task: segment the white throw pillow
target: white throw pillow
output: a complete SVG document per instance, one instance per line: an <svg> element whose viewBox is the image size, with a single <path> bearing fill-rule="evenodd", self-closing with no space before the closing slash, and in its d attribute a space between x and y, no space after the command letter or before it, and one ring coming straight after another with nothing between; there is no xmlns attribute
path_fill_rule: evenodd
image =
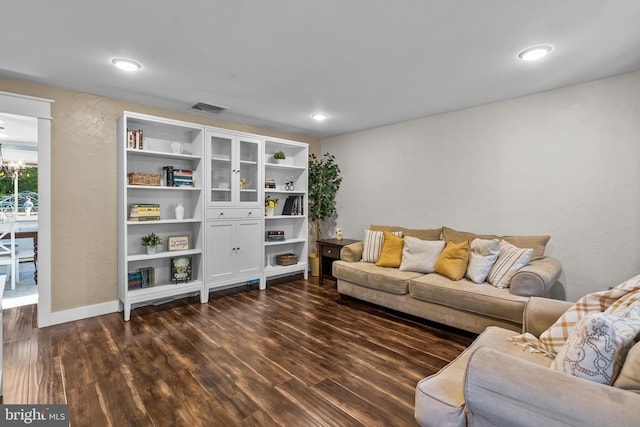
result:
<svg viewBox="0 0 640 427"><path fill-rule="evenodd" d="M489 272L487 281L497 288L508 288L514 274L521 268L525 266L531 261L533 254L533 249L521 249L503 240L500 243L500 249L498 258Z"/></svg>
<svg viewBox="0 0 640 427"><path fill-rule="evenodd" d="M466 277L476 283L481 283L485 282L490 271L498 258L500 247L500 239L495 239L489 240L476 238L471 242L469 262L467 268Z"/></svg>
<svg viewBox="0 0 640 427"><path fill-rule="evenodd" d="M640 302L612 313L597 312L589 314L581 319L570 334L565 344L559 351L550 368L598 383L612 385L619 373L628 351L635 343L634 339L640 331Z"/></svg>
<svg viewBox="0 0 640 427"><path fill-rule="evenodd" d="M430 241L408 236L404 236L404 245L402 255L402 261L399 270L406 271L428 273L434 272L435 264L445 245L445 242L441 240Z"/></svg>
<svg viewBox="0 0 640 427"><path fill-rule="evenodd" d="M377 262L384 242L384 238L383 231L373 231L368 229L364 229L365 233L363 243L364 247L363 248L362 261L366 262L373 263ZM402 231L391 232L398 237L402 237Z"/></svg>

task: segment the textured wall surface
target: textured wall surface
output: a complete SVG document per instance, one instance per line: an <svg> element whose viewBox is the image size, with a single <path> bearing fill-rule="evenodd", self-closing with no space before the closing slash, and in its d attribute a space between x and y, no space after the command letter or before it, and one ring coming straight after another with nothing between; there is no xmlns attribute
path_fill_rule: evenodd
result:
<svg viewBox="0 0 640 427"><path fill-rule="evenodd" d="M52 134L51 138L52 176L52 248L51 311L55 312L117 300L117 241L116 120L126 110L225 128L302 141L310 144L310 151L319 152L320 141L313 138L305 138L183 113L179 113L87 94L15 80L0 78L0 91L51 99L55 101L52 105Z"/></svg>
<svg viewBox="0 0 640 427"><path fill-rule="evenodd" d="M606 289L640 272L640 73L634 73L547 92L322 140L322 149L336 155L344 177L343 186L338 196L338 216L335 222L327 225L328 235L337 224L348 238L362 238L362 229L371 223L390 224L428 228L444 225L462 230L492 234L552 235L546 253L562 261L564 272L553 297L575 300L586 293Z"/></svg>

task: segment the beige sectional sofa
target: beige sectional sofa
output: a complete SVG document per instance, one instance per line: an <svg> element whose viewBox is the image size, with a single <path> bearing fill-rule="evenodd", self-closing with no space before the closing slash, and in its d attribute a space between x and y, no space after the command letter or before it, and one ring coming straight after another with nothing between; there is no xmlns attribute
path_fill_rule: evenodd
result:
<svg viewBox="0 0 640 427"><path fill-rule="evenodd" d="M640 385L640 343L634 345L626 358L620 375L612 386L598 383L555 370L551 366L553 359L541 353L530 352L510 341L518 333L497 327L489 327L456 359L437 373L420 381L417 385L415 399L415 418L424 427L459 426L559 426L637 426L640 419L640 395L637 390ZM558 319L573 303L534 297L527 302L524 317L523 331L538 337Z"/></svg>
<svg viewBox="0 0 640 427"><path fill-rule="evenodd" d="M561 265L557 259L543 255L549 236L507 236L501 238L519 247L534 249L534 259L514 274L508 288L500 289L488 283L475 283L468 279L452 280L437 273L426 273L402 271L398 268L381 267L372 263L361 261L364 244L360 242L344 247L341 252L341 260L333 262L333 276L337 278L337 288L339 293L422 318L479 334L488 326L498 326L515 331L521 331L524 307L531 296L545 297L560 275ZM414 230L401 227L372 225L369 230L384 231L402 231L404 236L410 236L425 240L441 240L454 242L471 241L475 239L496 239L501 237L462 232L446 227L440 229Z"/></svg>

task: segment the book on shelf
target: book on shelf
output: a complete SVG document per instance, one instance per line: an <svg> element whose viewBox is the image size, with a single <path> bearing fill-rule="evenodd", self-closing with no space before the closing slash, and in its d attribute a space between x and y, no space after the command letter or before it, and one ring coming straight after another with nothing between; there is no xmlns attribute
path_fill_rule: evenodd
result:
<svg viewBox="0 0 640 427"><path fill-rule="evenodd" d="M165 166L164 165L163 170L165 174L165 180L166 186L173 187L173 166L168 165L170 166Z"/></svg>
<svg viewBox="0 0 640 427"><path fill-rule="evenodd" d="M135 271L128 272L128 289L137 289L151 287L155 285L155 269L152 267L142 267Z"/></svg>
<svg viewBox="0 0 640 427"><path fill-rule="evenodd" d="M293 196L288 196L286 200L283 208L282 215L304 215L304 195L291 195Z"/></svg>
<svg viewBox="0 0 640 427"><path fill-rule="evenodd" d="M129 220L134 221L139 221L160 220L160 204L131 204L129 210Z"/></svg>
<svg viewBox="0 0 640 427"><path fill-rule="evenodd" d="M265 179L265 188L274 189L276 189L276 181L273 179Z"/></svg>
<svg viewBox="0 0 640 427"><path fill-rule="evenodd" d="M187 282L191 280L192 274L192 256L179 256L177 257L170 257L170 282L175 283Z"/></svg>
<svg viewBox="0 0 640 427"><path fill-rule="evenodd" d="M264 234L266 234L265 239L268 242L280 242L285 241L285 235L284 231L268 231Z"/></svg>
<svg viewBox="0 0 640 427"><path fill-rule="evenodd" d="M143 130L141 129L135 130L127 131L127 138L128 148L135 149L143 149Z"/></svg>

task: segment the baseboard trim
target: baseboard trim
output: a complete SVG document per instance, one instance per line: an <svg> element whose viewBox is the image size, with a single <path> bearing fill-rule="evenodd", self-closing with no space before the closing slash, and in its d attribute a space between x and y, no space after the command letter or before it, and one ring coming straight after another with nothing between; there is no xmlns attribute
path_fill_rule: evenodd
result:
<svg viewBox="0 0 640 427"><path fill-rule="evenodd" d="M75 321L106 314L114 313L119 311L119 306L118 299L110 302L86 306L73 309L56 312L52 312L50 315L50 323L42 326L48 326Z"/></svg>

